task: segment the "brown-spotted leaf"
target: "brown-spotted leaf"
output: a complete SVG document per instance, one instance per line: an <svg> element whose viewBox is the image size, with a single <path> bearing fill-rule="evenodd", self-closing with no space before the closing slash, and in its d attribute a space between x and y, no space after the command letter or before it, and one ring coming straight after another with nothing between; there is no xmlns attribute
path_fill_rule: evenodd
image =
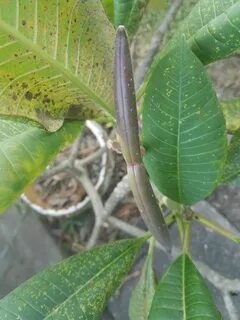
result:
<svg viewBox="0 0 240 320"><path fill-rule="evenodd" d="M15 1L0 1L0 115L15 115L27 117L42 123L49 131L55 131L62 125L64 118L73 118L81 120L100 116L102 109L109 114L113 114L112 79L114 29L106 16L100 0L59 1L39 0L20 0Z"/></svg>

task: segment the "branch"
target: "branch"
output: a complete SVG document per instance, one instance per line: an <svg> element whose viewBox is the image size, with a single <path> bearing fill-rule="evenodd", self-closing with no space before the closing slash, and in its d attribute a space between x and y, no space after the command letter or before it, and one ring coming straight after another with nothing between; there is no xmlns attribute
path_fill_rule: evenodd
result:
<svg viewBox="0 0 240 320"><path fill-rule="evenodd" d="M79 181L82 185L86 191L90 199L92 204L95 217L95 221L93 230L86 246L87 249L92 248L96 243L100 233L102 225L106 218L106 213L100 196L88 175L86 170L83 168L77 167L79 168L72 167L70 170Z"/></svg>
<svg viewBox="0 0 240 320"><path fill-rule="evenodd" d="M231 297L228 292L226 292L223 294L223 298L225 305L225 306L228 311L230 318L230 320L239 320L239 314L234 305L232 301Z"/></svg>
<svg viewBox="0 0 240 320"><path fill-rule="evenodd" d="M175 0L171 5L164 19L159 27L154 34L151 41L148 52L144 60L143 61L138 67L135 72L135 73L136 88L139 88L142 83L143 83L145 76L155 57L159 51L159 47L162 45L164 38L165 33L167 32L169 28L171 23L175 16L183 0Z"/></svg>
<svg viewBox="0 0 240 320"><path fill-rule="evenodd" d="M127 175L126 174L116 186L107 200L105 204L105 208L107 215L107 216L111 215L114 210L121 201L129 195L130 191L130 189Z"/></svg>

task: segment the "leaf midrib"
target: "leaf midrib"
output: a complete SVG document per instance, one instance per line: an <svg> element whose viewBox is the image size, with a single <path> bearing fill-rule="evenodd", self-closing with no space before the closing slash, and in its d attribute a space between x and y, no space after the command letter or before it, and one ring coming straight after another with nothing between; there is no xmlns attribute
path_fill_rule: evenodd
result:
<svg viewBox="0 0 240 320"><path fill-rule="evenodd" d="M60 307L62 307L70 300L75 296L82 290L90 283L96 279L98 277L105 271L113 265L125 255L131 250L135 247L139 246L139 243L132 245L131 245L114 260L109 264L102 269L96 274L91 278L83 285L72 294L62 303L54 309L41 320L47 320L50 316L51 318L52 314L58 311Z"/></svg>
<svg viewBox="0 0 240 320"><path fill-rule="evenodd" d="M49 54L42 50L42 48L37 44L35 44L21 33L7 23L0 19L0 28L6 33L12 35L16 39L20 41L20 43L40 56L52 66L58 70L64 75L85 94L93 101L97 104L114 119L114 112L112 108L108 105L88 87L77 77L74 75L60 63L56 59L52 58Z"/></svg>
<svg viewBox="0 0 240 320"><path fill-rule="evenodd" d="M177 176L178 190L178 194L179 202L181 202L181 196L182 192L179 190L181 190L180 171L180 142L181 124L180 122L181 120L182 99L182 71L183 53L183 41L180 47L180 51L179 62L181 67L179 69L179 98L178 96L179 101L178 116L178 124L177 143Z"/></svg>
<svg viewBox="0 0 240 320"><path fill-rule="evenodd" d="M185 281L186 265L186 255L184 254L182 258L182 286L183 302L183 320L187 320L186 309L186 298L185 285Z"/></svg>

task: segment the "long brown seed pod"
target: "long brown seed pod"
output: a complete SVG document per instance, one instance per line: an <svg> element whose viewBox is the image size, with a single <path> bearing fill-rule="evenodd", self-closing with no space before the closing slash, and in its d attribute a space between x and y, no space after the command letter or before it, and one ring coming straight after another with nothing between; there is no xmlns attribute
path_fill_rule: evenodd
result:
<svg viewBox="0 0 240 320"><path fill-rule="evenodd" d="M169 233L167 227L155 196L147 174L142 161L139 138L139 133L137 113L135 92L130 52L127 34L124 27L120 26L117 31L116 39L115 64L115 99L117 110L117 127L118 137L121 147L123 155L127 164L127 169L131 188L137 205L144 221L150 231L157 240L169 249L171 248L171 243Z"/></svg>

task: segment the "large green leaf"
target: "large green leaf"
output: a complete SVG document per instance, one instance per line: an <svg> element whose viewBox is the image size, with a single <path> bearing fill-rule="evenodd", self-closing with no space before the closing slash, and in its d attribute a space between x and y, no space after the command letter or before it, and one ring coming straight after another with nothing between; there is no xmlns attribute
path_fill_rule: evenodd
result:
<svg viewBox="0 0 240 320"><path fill-rule="evenodd" d="M237 130L232 138L232 139L228 148L227 159L227 160L223 176L221 182L224 183L232 181L236 176L240 174L240 129L238 130Z"/></svg>
<svg viewBox="0 0 240 320"><path fill-rule="evenodd" d="M221 101L221 105L223 110L226 121L226 125L227 129L229 132L233 132L240 128L240 98L233 98L235 99Z"/></svg>
<svg viewBox="0 0 240 320"><path fill-rule="evenodd" d="M156 278L155 273L153 269L153 250L150 251L144 264L139 281L133 291L131 297L129 307L129 314L130 320L147 320L151 306L156 287Z"/></svg>
<svg viewBox="0 0 240 320"><path fill-rule="evenodd" d="M46 167L49 163L64 146L78 136L82 127L83 123L79 121L67 121L61 129L54 133L50 133L45 130L39 125L29 120L11 117L2 117L0 120L0 202L0 212L4 211L10 204L18 198L23 191Z"/></svg>
<svg viewBox="0 0 240 320"><path fill-rule="evenodd" d="M105 306L107 300L110 296L120 284L129 271L142 244L145 239L141 238L136 240L125 240L102 246L75 256L45 270L26 282L0 301L0 320L58 320L68 319L75 320L93 320L98 319Z"/></svg>
<svg viewBox="0 0 240 320"><path fill-rule="evenodd" d="M149 1L150 0L114 0L114 14L115 24L116 26L123 25L127 28L129 36L132 37L136 31L138 27L145 9Z"/></svg>
<svg viewBox="0 0 240 320"><path fill-rule="evenodd" d="M144 163L151 178L160 191L171 199L183 204L192 204L204 198L213 191L221 177L225 159L226 143L225 124L223 114L204 68L202 64L191 51L184 40L172 50L158 62L150 78L146 91L143 107L143 143L146 150L144 158Z"/></svg>
<svg viewBox="0 0 240 320"><path fill-rule="evenodd" d="M203 279L187 254L183 254L175 260L165 274L159 284L154 297L152 306L151 308L149 320L194 320L222 320L222 318L215 306L209 290Z"/></svg>
<svg viewBox="0 0 240 320"><path fill-rule="evenodd" d="M225 57L240 48L240 0L200 0L196 5L188 16L184 21L180 29L173 38L169 45L169 49L177 44L181 35L184 35L193 51L204 64L208 64L221 58Z"/></svg>
<svg viewBox="0 0 240 320"><path fill-rule="evenodd" d="M41 123L49 130L54 131L62 125L64 118L72 118L82 120L100 115L97 106L111 114L114 114L113 107L112 81L114 40L114 29L106 16L100 0L81 0L55 1L43 0L39 1L18 0L14 1L0 1L0 115L16 115L28 117Z"/></svg>

